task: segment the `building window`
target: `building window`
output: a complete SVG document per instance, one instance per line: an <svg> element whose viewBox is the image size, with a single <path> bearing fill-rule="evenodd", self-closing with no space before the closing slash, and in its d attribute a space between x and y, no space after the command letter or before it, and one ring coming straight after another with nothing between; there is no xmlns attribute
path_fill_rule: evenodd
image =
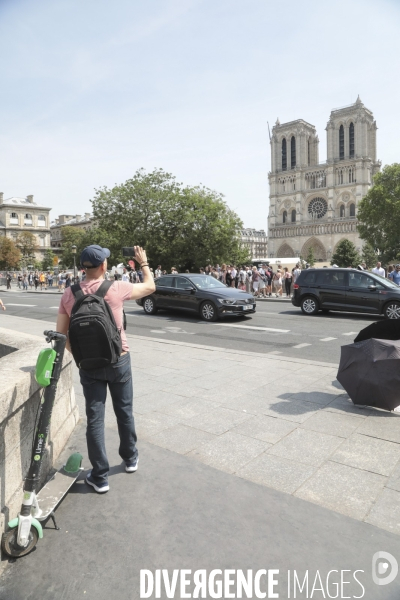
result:
<svg viewBox="0 0 400 600"><path fill-rule="evenodd" d="M287 211L284 211L283 214L283 223L286 223L287 221Z"/></svg>
<svg viewBox="0 0 400 600"><path fill-rule="evenodd" d="M27 225L32 225L32 215L28 213L26 215L25 213L24 224Z"/></svg>
<svg viewBox="0 0 400 600"><path fill-rule="evenodd" d="M286 140L287 139L283 138L282 143L282 170L287 170L287 147Z"/></svg>
<svg viewBox="0 0 400 600"><path fill-rule="evenodd" d="M349 154L350 158L354 158L354 125L351 121L349 128Z"/></svg>
<svg viewBox="0 0 400 600"><path fill-rule="evenodd" d="M344 159L344 128L342 124L339 129L339 159Z"/></svg>
<svg viewBox="0 0 400 600"><path fill-rule="evenodd" d="M18 217L17 213L13 212L11 214L11 218L16 219L18 219Z"/></svg>
<svg viewBox="0 0 400 600"><path fill-rule="evenodd" d="M350 206L350 217L355 217L355 205L353 202Z"/></svg>
<svg viewBox="0 0 400 600"><path fill-rule="evenodd" d="M326 214L328 209L328 205L325 199L320 197L312 199L308 206L308 212L312 218L322 218Z"/></svg>
<svg viewBox="0 0 400 600"><path fill-rule="evenodd" d="M10 225L18 225L19 223L18 217L17 213L13 212L10 215Z"/></svg>
<svg viewBox="0 0 400 600"><path fill-rule="evenodd" d="M296 222L296 211L294 208L291 212L291 223Z"/></svg>
<svg viewBox="0 0 400 600"><path fill-rule="evenodd" d="M310 139L308 139L307 151L308 155L308 164L310 167Z"/></svg>
<svg viewBox="0 0 400 600"><path fill-rule="evenodd" d="M343 218L345 215L345 209L344 205L341 205L340 208L340 218Z"/></svg>
<svg viewBox="0 0 400 600"><path fill-rule="evenodd" d="M38 218L38 226L45 226L46 222L45 216L43 215L39 215Z"/></svg>
<svg viewBox="0 0 400 600"><path fill-rule="evenodd" d="M294 136L292 136L291 141L291 168L294 168L296 165L296 141Z"/></svg>

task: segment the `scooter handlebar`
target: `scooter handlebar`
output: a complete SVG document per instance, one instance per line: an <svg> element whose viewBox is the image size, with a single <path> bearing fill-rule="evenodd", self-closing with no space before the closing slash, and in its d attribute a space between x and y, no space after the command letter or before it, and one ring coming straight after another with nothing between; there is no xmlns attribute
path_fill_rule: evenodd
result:
<svg viewBox="0 0 400 600"><path fill-rule="evenodd" d="M44 333L47 342L53 341L66 341L66 339L67 339L65 335L55 331L49 330L45 330Z"/></svg>

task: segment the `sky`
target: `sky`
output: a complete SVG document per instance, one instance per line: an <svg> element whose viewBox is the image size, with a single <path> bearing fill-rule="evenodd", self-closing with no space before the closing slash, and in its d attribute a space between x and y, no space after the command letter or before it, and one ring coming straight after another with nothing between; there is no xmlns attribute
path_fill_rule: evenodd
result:
<svg viewBox="0 0 400 600"><path fill-rule="evenodd" d="M6 197L34 195L35 202L52 208L51 220L61 214L83 214L90 211L95 188L123 183L139 169L164 168L185 185L203 184L224 194L227 204L239 214L245 226L267 230L270 158L269 129L279 117L281 123L301 118L316 126L320 140L320 162L326 159L326 125L331 110L355 102L357 95L374 114L378 127L378 156L384 164L400 162L399 134L400 130L400 1L394 0L285 0L93 0L0 0L0 189Z"/></svg>

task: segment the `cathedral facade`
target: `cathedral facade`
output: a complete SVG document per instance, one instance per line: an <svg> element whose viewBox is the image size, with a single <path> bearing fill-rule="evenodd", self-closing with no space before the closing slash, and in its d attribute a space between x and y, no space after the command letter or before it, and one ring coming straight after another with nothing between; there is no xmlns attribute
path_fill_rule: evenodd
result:
<svg viewBox="0 0 400 600"><path fill-rule="evenodd" d="M344 239L350 239L361 253L363 243L357 232L357 214L358 204L371 187L374 174L378 172L381 164L376 158L376 124L372 112L366 108L358 96L356 103L343 108L332 110L327 126L327 162L319 163L319 140L315 127L302 119L282 124L278 120L272 130L271 142L271 170L269 174L270 202L268 221L268 253L270 257L306 257L312 247L316 261L329 263L338 243Z"/></svg>

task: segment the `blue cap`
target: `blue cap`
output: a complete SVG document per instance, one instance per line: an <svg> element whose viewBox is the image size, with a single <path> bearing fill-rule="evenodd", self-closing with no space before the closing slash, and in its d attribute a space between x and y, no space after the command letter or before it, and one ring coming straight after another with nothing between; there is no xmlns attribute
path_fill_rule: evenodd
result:
<svg viewBox="0 0 400 600"><path fill-rule="evenodd" d="M100 266L106 259L110 257L110 250L102 247L98 245L91 245L83 249L80 258L80 264L84 267L83 263L88 262L95 267Z"/></svg>

